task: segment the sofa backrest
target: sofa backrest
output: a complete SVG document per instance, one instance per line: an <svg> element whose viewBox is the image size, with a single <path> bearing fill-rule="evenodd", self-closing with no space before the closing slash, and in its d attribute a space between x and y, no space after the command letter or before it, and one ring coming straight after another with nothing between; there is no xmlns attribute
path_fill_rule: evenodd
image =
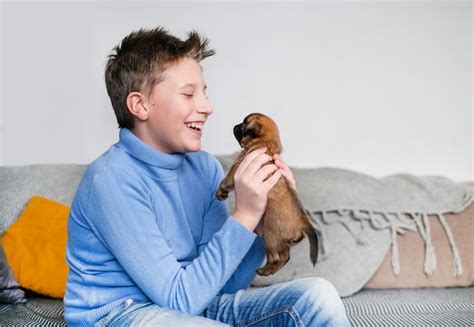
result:
<svg viewBox="0 0 474 327"><path fill-rule="evenodd" d="M70 205L72 201L81 178L87 165L65 164L46 164L44 165L10 166L0 167L0 235L12 224L21 213L31 196L36 195L41 195L65 204Z"/></svg>
<svg viewBox="0 0 474 327"><path fill-rule="evenodd" d="M39 165L11 166L0 166L0 236L19 217L29 200L34 195L40 195L70 206L73 199L79 183L87 165L71 164L41 164ZM226 155L216 156L227 171L236 154L231 155ZM229 203L233 206L234 199L232 194Z"/></svg>

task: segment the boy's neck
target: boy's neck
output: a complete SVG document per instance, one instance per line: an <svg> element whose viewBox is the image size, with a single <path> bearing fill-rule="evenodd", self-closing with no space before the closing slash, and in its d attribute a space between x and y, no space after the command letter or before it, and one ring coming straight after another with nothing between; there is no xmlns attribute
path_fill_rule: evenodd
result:
<svg viewBox="0 0 474 327"><path fill-rule="evenodd" d="M143 140L129 129L123 127L120 131L120 140L119 145L124 148L127 153L132 156L150 165L161 168L170 169L177 169L182 162L186 154L178 153L170 154L157 150Z"/></svg>

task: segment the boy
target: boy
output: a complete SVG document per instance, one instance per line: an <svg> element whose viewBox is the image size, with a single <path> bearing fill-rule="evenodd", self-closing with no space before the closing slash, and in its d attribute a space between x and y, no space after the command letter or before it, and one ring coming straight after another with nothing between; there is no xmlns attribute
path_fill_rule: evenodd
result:
<svg viewBox="0 0 474 327"><path fill-rule="evenodd" d="M223 176L222 168L212 156L201 150L202 128L213 111L206 95L206 89L199 62L215 53L196 32L189 33L187 40L183 41L169 34L162 27L150 30L140 30L127 36L109 57L105 75L107 90L120 127L120 140L89 166L82 179L71 208L68 226L67 260L70 267L65 298L65 320L71 325L121 326L130 324L171 326L237 324L243 325L272 324L279 326L329 324L340 325L348 324L342 303L332 285L319 278L304 279L262 289L246 290L255 276L255 270L261 266L264 256L262 241L254 232L265 209L267 193L280 177L284 175L294 187L294 178L286 165L280 159L273 164L263 165L273 159L260 149L248 154L235 175L236 209L231 216L227 216L225 203L215 200L215 193Z"/></svg>

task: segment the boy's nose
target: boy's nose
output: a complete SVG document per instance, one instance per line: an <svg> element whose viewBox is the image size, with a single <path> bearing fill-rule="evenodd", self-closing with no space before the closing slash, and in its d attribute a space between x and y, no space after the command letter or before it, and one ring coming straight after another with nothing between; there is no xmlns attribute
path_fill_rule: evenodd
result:
<svg viewBox="0 0 474 327"><path fill-rule="evenodd" d="M206 113L204 114L210 115L213 113L213 109L212 106L207 98L204 98L202 102L198 106L198 112L201 113Z"/></svg>

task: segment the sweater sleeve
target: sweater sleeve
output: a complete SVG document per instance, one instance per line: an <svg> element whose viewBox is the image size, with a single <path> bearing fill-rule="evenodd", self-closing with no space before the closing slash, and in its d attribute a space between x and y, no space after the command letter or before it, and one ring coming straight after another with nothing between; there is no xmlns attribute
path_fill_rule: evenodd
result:
<svg viewBox="0 0 474 327"><path fill-rule="evenodd" d="M227 216L227 210L226 201L220 201L216 199L215 194L224 176L223 168L219 162L209 154L208 169L211 173L210 180L211 204L204 218L204 227L201 241L198 248L199 252L203 251L214 235L221 227L224 223ZM240 289L249 287L256 275L256 269L262 265L265 254L264 251L263 240L258 236L256 236L252 246L243 259L236 270L229 279L221 291L224 293L233 293Z"/></svg>
<svg viewBox="0 0 474 327"><path fill-rule="evenodd" d="M95 176L89 192L87 216L91 227L130 277L151 301L159 305L192 314L200 314L222 288L240 263L254 242L256 236L231 217L226 217L221 229L215 233L199 256L185 267L181 266L166 241L157 223L146 185L124 171L116 168L106 169Z"/></svg>

